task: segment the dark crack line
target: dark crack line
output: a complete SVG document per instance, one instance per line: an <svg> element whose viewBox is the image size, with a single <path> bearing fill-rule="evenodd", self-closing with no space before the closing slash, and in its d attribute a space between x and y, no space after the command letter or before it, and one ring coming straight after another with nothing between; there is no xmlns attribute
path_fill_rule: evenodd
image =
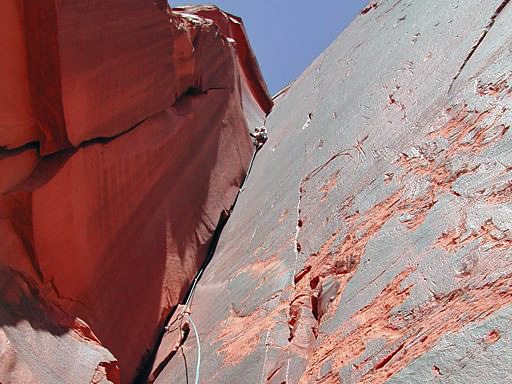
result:
<svg viewBox="0 0 512 384"><path fill-rule="evenodd" d="M206 258L201 266L181 304L189 306L193 299L197 285L207 267L213 258L223 230L235 208L237 202L251 171L256 155L262 147L256 147L246 174L242 181L238 192L229 210L221 212L219 220L212 236L211 241ZM164 327L160 330L157 342L149 353L147 359L145 359L141 365L140 372L134 382L140 384L147 383L157 353L166 331L165 327L169 322L178 308L177 304L167 316L164 323ZM174 355L160 368L160 373L172 359ZM156 376L152 379L156 380Z"/></svg>
<svg viewBox="0 0 512 384"><path fill-rule="evenodd" d="M26 143L18 147L10 148L5 147L7 146L0 146L0 160L2 160L9 157L17 155L25 151L29 150L36 149L39 154L40 146L40 145L39 141L33 141Z"/></svg>
<svg viewBox="0 0 512 384"><path fill-rule="evenodd" d="M189 384L189 382L188 375L189 377L188 370L188 366L186 356L183 350L183 348L181 348L181 352L183 357L184 363L185 373L186 379L186 383Z"/></svg>
<svg viewBox="0 0 512 384"><path fill-rule="evenodd" d="M81 148L85 148L92 145L99 144L106 144L133 131L147 121L156 116L157 116L169 108L176 107L187 98L208 94L209 91L221 90L225 90L230 88L214 87L206 89L193 87L189 87L183 94L176 98L173 104L156 113L150 115L129 128L114 135L110 136L100 136L93 138L87 140L82 142L76 147L63 149L62 151L70 150L75 150Z"/></svg>
<svg viewBox="0 0 512 384"><path fill-rule="evenodd" d="M153 383L156 379L156 377L160 374L175 355L180 351L184 354L182 346L186 341L188 337L190 330L188 327L180 336L179 343L178 347L170 351L170 352L155 369L153 376L148 378L147 383ZM186 376L188 382L188 367L186 367ZM181 332L181 328L176 329ZM186 365L186 359L185 362Z"/></svg>
<svg viewBox="0 0 512 384"><path fill-rule="evenodd" d="M60 153L72 152L81 149L86 148L92 145L101 144L106 144L133 131L148 120L160 114L164 111L170 108L175 107L184 100L189 97L193 97L207 94L211 91L222 90L230 90L230 87L212 87L205 89L194 87L189 87L186 91L177 97L173 104L166 107L160 111L150 115L136 123L126 129L114 134L110 136L98 136L84 140L77 145L63 148L53 152L42 155L40 155L40 140L31 141L15 148L8 148L4 146L0 146L0 160L8 157L17 155L27 150L36 149L39 157L42 159L50 157ZM9 191L4 192L8 193Z"/></svg>
<svg viewBox="0 0 512 384"><path fill-rule="evenodd" d="M507 5L509 4L510 0L504 0L496 10L494 14L491 17L487 25L485 26L481 35L477 42L473 45L469 53L453 78L448 90L448 93L450 93L455 82L458 78L467 64L481 44L486 37L489 32L494 25L497 18Z"/></svg>

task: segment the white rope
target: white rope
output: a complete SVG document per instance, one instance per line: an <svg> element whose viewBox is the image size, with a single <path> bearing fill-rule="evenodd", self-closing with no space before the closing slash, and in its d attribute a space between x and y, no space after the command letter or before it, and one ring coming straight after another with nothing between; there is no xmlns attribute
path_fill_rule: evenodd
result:
<svg viewBox="0 0 512 384"><path fill-rule="evenodd" d="M197 363L196 367L195 384L199 384L199 376L201 360L201 347L198 332L196 327L190 315L190 313L188 317L188 318L193 328L195 334L197 347Z"/></svg>
<svg viewBox="0 0 512 384"><path fill-rule="evenodd" d="M198 282L202 275L206 266L202 266L196 275L184 304L182 311L174 321L180 320L180 329L182 329L182 321L185 316L188 316L188 320L192 326L195 334L196 339L197 351L197 360L195 380L195 384L199 384L199 376L201 361L201 348L199 336L196 326L191 317L190 312L191 308L191 304ZM245 184L252 168L255 157L259 150L264 145L262 144L257 146L255 151L250 162L246 176L243 181L242 185L228 214L228 219L231 214L237 199ZM172 324L165 327L167 332ZM212 254L208 254L206 258L211 258Z"/></svg>

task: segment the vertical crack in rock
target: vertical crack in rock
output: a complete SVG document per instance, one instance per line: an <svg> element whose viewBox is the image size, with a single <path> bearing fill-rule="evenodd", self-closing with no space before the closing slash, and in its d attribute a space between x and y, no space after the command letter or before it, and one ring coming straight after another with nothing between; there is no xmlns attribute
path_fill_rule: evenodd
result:
<svg viewBox="0 0 512 384"><path fill-rule="evenodd" d="M299 255L301 251L301 246L299 242L299 236L301 229L303 225L303 221L301 218L301 205L303 189L302 188L302 181L299 187L299 193L297 205L296 210L296 218L297 222L296 225L296 229L294 239L294 248L295 258L292 279L295 276ZM292 282L295 284L295 281Z"/></svg>
<svg viewBox="0 0 512 384"><path fill-rule="evenodd" d="M447 193L455 193L454 184L461 176L474 174L478 169L469 159L504 137L509 127L499 122L505 111L496 107L481 111L475 110L464 103L448 108L449 114L447 121L426 136L425 141L413 146L410 153L400 153L394 163L402 170L396 177L402 187L364 212L352 211L355 204L355 196L349 196L341 204L337 211L341 214L344 225L333 233L315 253L309 254L303 268L295 273L289 299L262 318L258 311L246 324L252 336L273 324L279 312L286 308L289 329L288 348L293 355L307 359L323 349L324 339L319 343L319 328L325 314L332 315L337 308L346 286L355 274L369 241L376 236L385 225L397 217L407 230L416 231L424 222L429 211L436 206L440 195ZM297 204L297 223L295 229L296 240L292 242L296 251L300 249L298 239L305 223L302 208L309 181L337 157L345 154L355 158L357 153L362 158L363 145L368 136L363 136L356 145L338 152L328 160L308 174L299 184L299 200ZM399 333L393 333L391 343L377 357L378 368L371 372L389 372L405 348L398 343ZM414 190L418 179L426 179L427 184L421 194ZM327 350L313 370L315 374L332 350ZM434 145L428 144L433 140L446 140L445 147L441 150ZM255 347L255 343L234 360L228 361L239 363L241 358ZM235 349L231 341L229 348L225 345L219 351L224 352ZM401 295L408 295L409 289L397 291ZM410 274L409 270L400 278L400 282ZM508 88L502 86L504 95L508 95ZM240 333L236 336L246 340L245 334ZM337 343L337 336L331 339L333 345ZM347 351L344 361L350 358ZM354 156L350 155L349 151L355 151ZM357 338L358 342L362 339L360 334ZM336 363L335 369L342 367ZM455 157L462 161L454 162ZM296 252L295 257L301 256Z"/></svg>
<svg viewBox="0 0 512 384"><path fill-rule="evenodd" d="M305 180L303 177L299 182L298 189L298 199L296 209L296 223L294 239L293 245L295 257L293 269L292 280L292 285L296 285L295 284L294 276L296 275L298 262L300 253L302 249L299 239L300 232L304 224L304 221L301 216L301 207L304 191L303 187ZM304 130L306 125L309 126L313 115L311 112L308 115L305 125L301 128ZM304 144L304 156L302 166L303 169L306 165L306 161L307 153L306 144Z"/></svg>
<svg viewBox="0 0 512 384"><path fill-rule="evenodd" d="M187 340L190 332L190 328L188 324L181 321L179 321L179 324L175 324L174 322L170 324L170 331L178 331L179 333L178 339L173 347L166 357L161 361L148 378L147 382L151 383L155 381L158 376L164 369L171 360L178 352ZM178 323L177 317L175 322Z"/></svg>
<svg viewBox="0 0 512 384"><path fill-rule="evenodd" d="M507 144L510 139L510 77L502 44L492 39L499 29L506 29L507 1L495 0L484 14L471 14L469 9L456 12L461 19L451 25L441 25L459 4L441 4L440 11L424 18L425 2L409 0L397 8L401 31L382 27L392 25L397 16L387 8L401 2L394 0L372 4L362 13L369 13L381 3L375 14L360 18L326 54L325 66L320 72L318 61L294 85L287 98L280 101L268 124L287 145L274 147L266 160L266 167L276 167L276 173L253 173L247 187L265 202L281 200L254 220L254 201L238 202L251 205L251 210L237 210L222 238L222 255L212 261L193 301L200 307L202 332L209 345L202 370L208 382L331 383L347 382L384 383L394 374L399 382L450 376L450 362L427 360L447 355L439 352L440 343L454 341L454 351L469 364L460 375L475 374L473 354L464 354L466 346L455 343L471 328L496 320L490 315L499 310L510 311L511 281L509 256L511 245L509 215L511 162ZM346 52L356 38L366 36L367 52L371 52L391 38L405 35L419 36L419 29L437 49L415 65L415 73L372 71L372 54ZM410 45L406 38L381 59L390 69L398 62L406 62L423 44ZM500 350L506 337L506 320L499 320L478 337ZM158 379L162 382L176 376L185 382L183 368L175 358ZM457 93L456 99L447 104L446 90L453 79ZM475 84L461 83L478 64L480 68ZM459 60L447 61L437 53L452 50ZM372 26L374 17L386 22ZM374 86L382 79L389 87ZM435 21L437 30L427 30ZM489 350L489 360L498 356ZM226 271L229 262L236 266ZM389 110L394 119L387 120Z"/></svg>
<svg viewBox="0 0 512 384"><path fill-rule="evenodd" d="M32 258L21 265L32 275L9 280L9 270L0 275L6 298L22 298L0 307L6 327L0 330L0 356L6 343L37 357L40 350L56 358L42 360L63 379L36 378L38 382L133 382L187 382L197 367L201 381L216 383L336 383L343 382L382 383L387 381L444 380L463 382L496 376L493 370L475 368L481 353L496 366L497 374L508 373L506 339L512 291L510 207L511 189L510 128L511 76L502 42L510 38L508 0L495 0L479 15L464 4L441 3L424 18L428 6L418 0L371 1L337 42L296 82L286 97L287 87L275 96L283 99L268 124L286 145L276 145L265 161L276 172L250 172L258 152L250 145L246 127L262 123L269 100L240 20L211 7L185 7L162 16L161 31L165 33L169 15L173 32L172 54L159 72L142 61L131 80L160 78L171 69L170 81L158 81L159 88L135 87L142 96L135 104L154 104L125 120L132 108L122 101L115 129L97 129L114 115L111 108L85 130L61 132L69 151L57 137L48 148L65 163L61 172L26 180L46 189L33 198L36 220L11 224ZM76 243L87 272L82 279L66 257L67 226L72 220L80 223L69 232L83 237ZM70 95L75 77L74 55L62 59L62 85ZM39 154L39 136L27 136L38 144L18 162L28 171ZM204 169L204 204L189 192L198 188L197 169ZM18 214L33 215L23 196L9 202ZM187 118L187 106L198 116L169 136L168 127ZM155 123L155 113L175 103L180 94L182 104ZM201 337L189 334L195 325L186 321L192 303ZM80 178L95 191L89 195L73 189ZM85 211L83 218L59 203L59 197ZM413 65L410 58L427 45L433 49ZM71 19L58 20L63 32L78 24ZM191 243L183 220L198 212L190 227ZM253 201L273 202L269 210L258 210ZM374 53L386 47L378 62L385 71L375 68ZM80 122L80 115L69 109L66 121ZM58 47L74 46L67 31ZM88 160L94 156L103 162L107 155L114 159L99 166ZM161 49L148 56L148 62L160 62ZM189 351L204 363L187 362L185 356ZM246 186L251 189L251 199L238 198ZM7 143L26 144L26 137L13 137ZM444 23L458 6L457 21ZM445 60L442 53L453 51L455 61ZM64 308L49 312L54 299ZM19 187L18 176L3 185ZM15 364L7 364L4 371L17 373ZM112 68L125 68L125 63L113 60ZM159 11L166 9L166 1L156 0ZM93 289L73 283L90 280ZM44 231L31 225L44 219ZM201 338L203 353L192 345ZM156 130L139 135L151 123ZM65 105L82 105L83 97ZM449 350L439 351L445 341L451 344ZM46 187L48 178L63 178ZM129 283L110 291L117 281ZM79 165L76 157L89 154ZM457 98L447 105L447 94ZM186 174L186 182L173 176ZM135 31L148 29L144 22ZM108 149L125 140L126 145Z"/></svg>
<svg viewBox="0 0 512 384"><path fill-rule="evenodd" d="M239 196L243 190L252 168L255 159L258 152L261 147L258 147L254 152L246 174L241 183L237 194L229 210L221 213L218 223L213 233L207 255L180 305L174 307L167 317L165 323L165 327L160 332L157 342L149 354L147 359L142 363L139 376L133 382L143 384L149 381L153 382L173 358L178 350L182 347L186 340L188 334L188 330L176 347L176 351L168 355L158 366L152 374L151 372L158 350L167 331L166 329L180 306L190 307L197 286L208 265L213 258L223 230L236 206Z"/></svg>
<svg viewBox="0 0 512 384"><path fill-rule="evenodd" d="M510 2L510 0L504 0L499 6L491 17L487 25L484 27L480 36L476 43L472 46L469 53L456 73L451 82L448 91L450 93L456 80L457 80L466 65L484 40L491 29L494 25L497 18L504 9Z"/></svg>
<svg viewBox="0 0 512 384"><path fill-rule="evenodd" d="M144 367L170 311L184 296L188 307L202 273L215 252L220 235L233 210L255 154L248 131L263 122L273 104L241 19L212 6L170 8L165 0L107 2L78 0L61 7L58 0L34 1L7 0L0 3L3 59L0 64L0 83L5 84L10 99L0 106L0 302L0 356L12 361L0 366L0 382L133 382ZM2 346L7 343L12 351L8 357ZM175 354L186 339L186 333L180 339ZM264 135L258 135L258 146L263 144Z"/></svg>
<svg viewBox="0 0 512 384"><path fill-rule="evenodd" d="M297 273L298 260L301 250L301 246L298 240L300 232L304 224L304 220L301 216L301 203L306 192L305 185L336 159L342 156L347 156L352 159L351 151L355 151L359 158L367 158L363 146L369 135L366 135L353 146L338 151L322 164L302 178L299 187L299 197L297 205L297 221L294 245L294 249L296 258L293 273L293 291L288 310L289 340L292 349L299 349L299 354L306 356L316 343L322 318L335 297L339 295L341 282L335 279L345 279L346 274L350 277L358 263L358 259L340 260L330 260L325 256L332 256L330 249L340 233L335 232L318 253L311 254L303 268ZM301 334L299 342L295 340L298 330ZM323 263L317 264L317 258L323 259ZM326 302L328 295L333 296ZM311 112L308 117L312 116Z"/></svg>

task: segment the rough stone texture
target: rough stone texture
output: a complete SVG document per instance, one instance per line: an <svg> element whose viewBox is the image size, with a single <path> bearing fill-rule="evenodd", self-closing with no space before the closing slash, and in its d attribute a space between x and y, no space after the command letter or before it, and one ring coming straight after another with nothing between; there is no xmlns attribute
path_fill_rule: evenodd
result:
<svg viewBox="0 0 512 384"><path fill-rule="evenodd" d="M507 383L512 375L510 318L512 298L512 231L510 198L512 74L511 70L512 8L508 1L455 0L432 3L419 0L373 1L299 79L275 99L276 106L265 122L270 138L257 157L245 188L223 233L216 254L196 289L191 314L198 328L202 347L201 383L377 383L388 382ZM176 354L154 382L194 382L196 351L193 335L189 335L182 354Z"/></svg>
<svg viewBox="0 0 512 384"><path fill-rule="evenodd" d="M189 14L196 15L213 21L219 28L220 32L232 40L236 45L237 53L237 57L240 67L244 69L245 83L251 91L246 93L255 98L263 111L269 112L273 105L272 101L267 98L268 91L254 54L252 50L241 19L225 12L219 12L218 8L211 6L187 6L183 7L174 8L175 12L183 16Z"/></svg>
<svg viewBox="0 0 512 384"><path fill-rule="evenodd" d="M5 0L0 3L0 33L2 37L0 41L0 82L2 89L0 96L0 147L16 148L38 139L38 132L32 112L25 43L24 22L23 2L18 0Z"/></svg>
<svg viewBox="0 0 512 384"><path fill-rule="evenodd" d="M251 95L267 113L272 105L255 59L246 38L241 21L212 7L180 8L176 14L168 12L165 0L151 1L49 0L5 0L0 7L2 25L0 31L4 37L1 43L0 80L10 92L3 92L0 107L0 147L15 148L30 142L39 142L42 154L52 153L100 137L112 137L123 132L174 103L191 86L205 89L230 86L232 70L224 68L231 55L223 53L224 60L218 60L221 50L230 51L230 47L217 44L216 34L219 29L236 48L239 66ZM210 19L194 16L197 12L204 13Z"/></svg>
<svg viewBox="0 0 512 384"><path fill-rule="evenodd" d="M181 301L204 258L220 217L230 208L246 173L254 150L248 132L261 123L272 104L260 79L249 74L259 73L256 62L241 62L238 47L249 47L244 34L233 37L223 34L213 20L167 9L162 1L7 1L0 6L9 33L4 53L9 60L0 62L0 81L15 69L16 81L9 80L5 85L13 88L12 109L1 107L0 152L0 383L132 383L155 344L170 310ZM27 57L18 46L25 38ZM210 9L221 20L226 14Z"/></svg>
<svg viewBox="0 0 512 384"><path fill-rule="evenodd" d="M88 326L79 319L73 319L67 316L57 307L45 301L41 296L41 291L35 291L28 279L17 272L3 268L0 272L0 289L2 293L2 306L0 306L0 320L2 324L0 331L0 382L5 383L96 383L119 382L119 373L115 357L107 350L100 345Z"/></svg>

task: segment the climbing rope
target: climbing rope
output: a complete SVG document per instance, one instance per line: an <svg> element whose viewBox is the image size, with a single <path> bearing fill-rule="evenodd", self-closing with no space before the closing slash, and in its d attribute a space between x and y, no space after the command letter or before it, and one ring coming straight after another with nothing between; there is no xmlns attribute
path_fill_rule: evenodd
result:
<svg viewBox="0 0 512 384"><path fill-rule="evenodd" d="M265 127L259 127L257 130L257 136L252 134L250 135L256 139L254 144L256 148L252 156L246 175L242 181L241 185L226 217L221 221L216 230L218 236L213 238L207 256L200 269L197 273L182 308L181 312L172 323L165 327L166 332L172 331L172 325L178 321L180 322L179 329L183 330L184 325L189 322L193 329L195 334L197 349L197 360L196 367L195 384L199 383L201 360L201 347L199 335L196 325L193 321L190 313L191 309L191 305L197 285L205 270L215 251L220 232L229 218L234 209L235 205L249 175L251 171L256 155L267 140L267 133ZM187 320L185 322L184 320L186 316ZM220 231L217 229L220 227Z"/></svg>
<svg viewBox="0 0 512 384"><path fill-rule="evenodd" d="M195 384L199 384L199 376L201 360L201 346L198 332L194 322L193 321L190 314L189 313L188 318L188 319L190 323L191 324L195 334L197 349L197 362L196 367Z"/></svg>

